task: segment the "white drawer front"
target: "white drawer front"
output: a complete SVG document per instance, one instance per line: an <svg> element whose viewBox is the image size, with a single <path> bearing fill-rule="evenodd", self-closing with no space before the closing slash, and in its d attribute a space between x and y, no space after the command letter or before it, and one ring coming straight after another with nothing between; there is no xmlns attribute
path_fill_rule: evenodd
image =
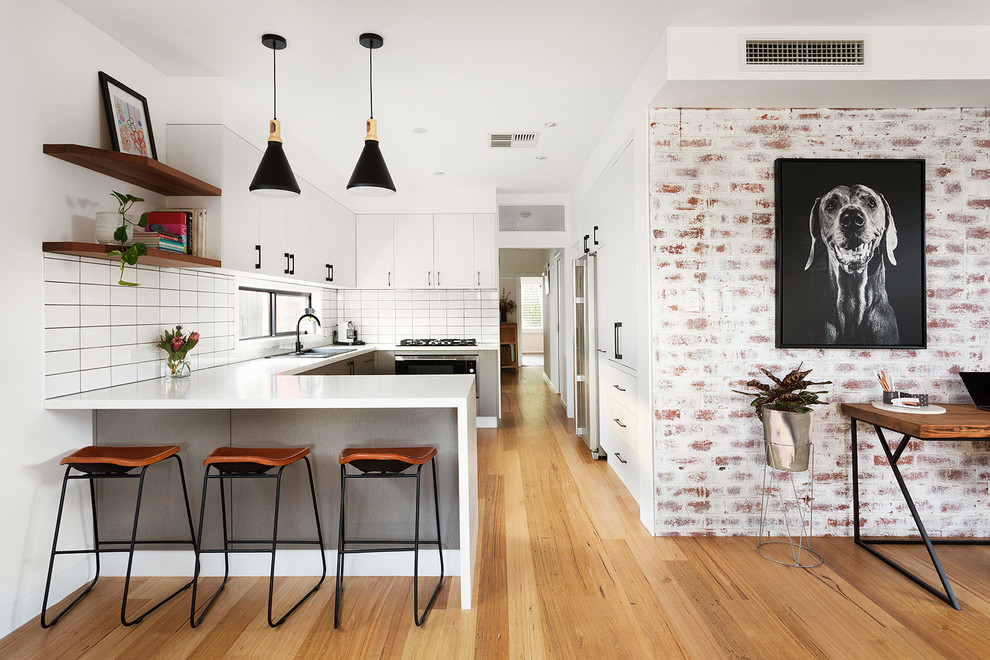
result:
<svg viewBox="0 0 990 660"><path fill-rule="evenodd" d="M606 364L600 368L600 386L604 395L614 399L621 405L632 411L637 411L636 399L638 383L637 378Z"/></svg>
<svg viewBox="0 0 990 660"><path fill-rule="evenodd" d="M635 452L639 445L638 440L638 417L613 398L606 398L601 419L601 424L617 435L629 448Z"/></svg>
<svg viewBox="0 0 990 660"><path fill-rule="evenodd" d="M603 433L602 444L608 451L607 462L629 491L633 498L638 500L638 486L639 460L626 444L612 432Z"/></svg>

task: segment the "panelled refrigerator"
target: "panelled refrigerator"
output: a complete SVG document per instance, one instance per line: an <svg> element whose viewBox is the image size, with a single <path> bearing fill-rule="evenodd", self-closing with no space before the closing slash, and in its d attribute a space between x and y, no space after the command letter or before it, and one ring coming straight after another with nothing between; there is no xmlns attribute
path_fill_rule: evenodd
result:
<svg viewBox="0 0 990 660"><path fill-rule="evenodd" d="M599 414L597 336L597 254L589 253L574 260L574 318L575 338L574 342L575 406L576 432L587 444L594 458L605 458L605 453L599 446Z"/></svg>

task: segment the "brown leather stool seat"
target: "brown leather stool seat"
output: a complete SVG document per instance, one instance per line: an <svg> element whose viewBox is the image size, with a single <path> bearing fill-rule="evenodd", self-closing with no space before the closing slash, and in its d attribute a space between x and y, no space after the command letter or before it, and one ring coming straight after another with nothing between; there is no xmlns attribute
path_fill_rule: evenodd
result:
<svg viewBox="0 0 990 660"><path fill-rule="evenodd" d="M180 448L177 444L168 446L126 446L122 447L104 446L91 446L85 447L65 457L60 461L60 465L69 465L78 471L90 473L99 472L126 472L138 467L148 466L166 459L178 453Z"/></svg>
<svg viewBox="0 0 990 660"><path fill-rule="evenodd" d="M362 472L401 472L414 465L422 465L433 459L437 453L436 447L419 447L358 448L346 448L339 454L339 464L350 464Z"/></svg>
<svg viewBox="0 0 990 660"><path fill-rule="evenodd" d="M214 450L203 462L204 466L214 465L222 472L233 472L264 473L275 467L283 467L291 464L309 455L310 451L308 447L252 448L226 447L221 447Z"/></svg>
<svg viewBox="0 0 990 660"><path fill-rule="evenodd" d="M205 466L196 559L189 624L194 628L201 623L229 579L229 553L267 553L271 555L269 590L267 615L269 627L279 626L321 586L326 576L326 559L313 476L308 447L221 447L214 450L203 462ZM274 497L275 513L270 539L231 539L228 527L227 505L222 480L253 479L274 479L276 484ZM322 573L318 582L277 621L273 618L272 607L274 588L276 553L279 545L316 545L322 561ZM285 468L300 461L305 463L310 485L317 539L291 540L278 540L281 477ZM196 602L198 581L201 567L200 556L209 553L224 554L224 575L221 584L211 597L198 618ZM223 547L216 549L202 549L203 527L209 483L213 480L220 480L220 501L223 531ZM231 548L237 544L267 545L267 548Z"/></svg>
<svg viewBox="0 0 990 660"><path fill-rule="evenodd" d="M341 471L340 509L335 596L334 627L339 627L343 586L344 555L349 554L361 554L379 552L412 551L414 555L414 622L418 627L422 624L435 601L443 582L444 573L443 550L441 545L439 504L436 465L437 449L430 446L412 447L352 447L342 450L338 458ZM415 533L414 539L347 539L345 533L345 485L349 479L385 479L390 478L416 478ZM418 608L418 585L419 545L437 545L440 567L440 576L421 617ZM422 466L430 462L433 477L436 524L436 540L420 540L421 482ZM347 474L347 465L353 466L361 474ZM415 473L406 474L405 471L415 466ZM364 547L351 549L347 545L359 545Z"/></svg>
<svg viewBox="0 0 990 660"><path fill-rule="evenodd" d="M82 448L61 459L60 464L66 466L63 482L40 620L41 626L46 629L56 623L93 588L100 576L100 552L128 552L128 559L120 617L122 624L126 626L135 624L192 585L192 580L132 620L127 620L126 613L134 551L137 544L188 544L196 548L191 512L178 445L162 446L90 446ZM189 530L189 540L137 540L137 532L146 472L148 467L174 457L177 463ZM96 479L138 479L139 483L130 540L100 540L96 504L95 483ZM58 540L67 484L70 480L89 480L93 527L94 548L89 549L58 550ZM96 575L88 587L54 617L50 622L46 619L55 557L68 554L95 554ZM106 547L123 545L128 547Z"/></svg>

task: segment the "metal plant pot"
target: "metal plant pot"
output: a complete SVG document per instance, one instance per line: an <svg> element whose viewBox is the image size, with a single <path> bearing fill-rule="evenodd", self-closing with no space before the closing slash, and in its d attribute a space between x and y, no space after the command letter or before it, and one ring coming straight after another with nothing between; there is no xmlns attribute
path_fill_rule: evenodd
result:
<svg viewBox="0 0 990 660"><path fill-rule="evenodd" d="M761 416L764 428L765 445L767 465L775 469L793 472L801 472L808 469L811 452L811 435L812 413L800 413L763 409Z"/></svg>

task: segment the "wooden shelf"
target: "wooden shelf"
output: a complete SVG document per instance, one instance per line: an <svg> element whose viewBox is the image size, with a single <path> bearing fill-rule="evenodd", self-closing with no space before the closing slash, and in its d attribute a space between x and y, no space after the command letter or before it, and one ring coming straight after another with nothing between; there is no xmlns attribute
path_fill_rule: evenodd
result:
<svg viewBox="0 0 990 660"><path fill-rule="evenodd" d="M500 361L502 369L518 369L519 363L517 323L500 323Z"/></svg>
<svg viewBox="0 0 990 660"><path fill-rule="evenodd" d="M217 268L221 267L221 261L165 251L155 248L147 248L147 255L141 256L137 264L155 266L197 268L212 267ZM84 257L98 258L117 261L119 257L111 257L107 253L119 246L94 243L72 242L44 242L42 247L45 252Z"/></svg>
<svg viewBox="0 0 990 660"><path fill-rule="evenodd" d="M51 156L167 196L221 196L221 189L207 183L151 158L72 144L44 144L43 153Z"/></svg>

